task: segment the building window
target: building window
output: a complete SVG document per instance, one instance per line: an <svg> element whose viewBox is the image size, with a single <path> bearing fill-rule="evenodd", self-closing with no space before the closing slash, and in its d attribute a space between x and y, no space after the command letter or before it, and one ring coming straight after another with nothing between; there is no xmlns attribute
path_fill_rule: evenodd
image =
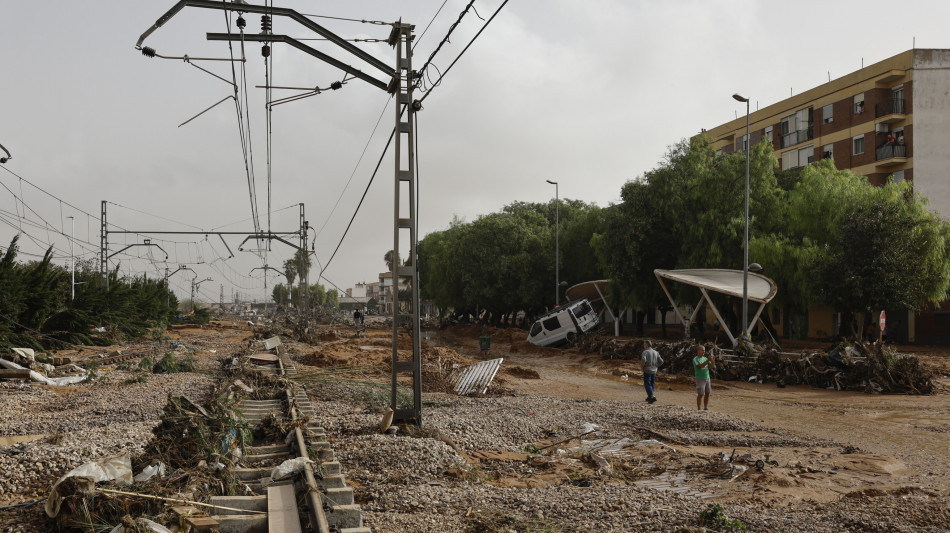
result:
<svg viewBox="0 0 950 533"><path fill-rule="evenodd" d="M852 155L859 155L864 153L864 135L860 136L853 137L853 148Z"/></svg>
<svg viewBox="0 0 950 533"><path fill-rule="evenodd" d="M859 114L863 113L864 109L864 93L862 93L854 96L854 114Z"/></svg>
<svg viewBox="0 0 950 533"><path fill-rule="evenodd" d="M834 105L830 104L823 107L822 113L823 123L826 124L833 123L833 106Z"/></svg>
<svg viewBox="0 0 950 533"><path fill-rule="evenodd" d="M781 122L782 133L781 146L783 148L809 140L813 138L812 119L813 121L813 109L810 107L798 111L789 115L782 117Z"/></svg>
<svg viewBox="0 0 950 533"><path fill-rule="evenodd" d="M896 184L901 182L904 181L904 170L898 170L900 171L895 171L892 175L892 182Z"/></svg>
<svg viewBox="0 0 950 533"><path fill-rule="evenodd" d="M739 139L737 144L739 148L737 149L745 152L748 148L748 135L742 135Z"/></svg>
<svg viewBox="0 0 950 533"><path fill-rule="evenodd" d="M813 162L814 160L814 145L809 145L805 147L798 150L798 166L803 167Z"/></svg>
<svg viewBox="0 0 950 533"><path fill-rule="evenodd" d="M771 144L773 140L773 126L769 126L764 129L764 137L766 141L767 142Z"/></svg>
<svg viewBox="0 0 950 533"><path fill-rule="evenodd" d="M823 159L833 159L834 155L833 154L833 146L834 145L830 144L829 145L825 145L823 149Z"/></svg>

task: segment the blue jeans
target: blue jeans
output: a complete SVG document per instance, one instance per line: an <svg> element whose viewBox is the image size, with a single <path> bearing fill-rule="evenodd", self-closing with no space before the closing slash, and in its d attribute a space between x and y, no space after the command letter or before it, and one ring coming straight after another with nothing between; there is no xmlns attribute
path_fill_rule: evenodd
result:
<svg viewBox="0 0 950 533"><path fill-rule="evenodd" d="M650 373L644 372L643 378L644 382L644 387L647 393L649 399L654 397L654 393L656 378L656 373Z"/></svg>

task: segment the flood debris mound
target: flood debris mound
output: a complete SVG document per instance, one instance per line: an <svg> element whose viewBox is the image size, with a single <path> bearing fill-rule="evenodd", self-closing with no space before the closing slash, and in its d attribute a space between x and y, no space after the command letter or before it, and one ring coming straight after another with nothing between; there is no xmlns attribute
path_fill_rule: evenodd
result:
<svg viewBox="0 0 950 533"><path fill-rule="evenodd" d="M935 371L922 363L915 355L896 352L891 346L868 342L834 344L824 353L783 353L774 348L749 344L740 345L734 353L708 344L707 351L712 351L718 359L715 375L718 379L776 383L780 387L803 384L823 388L871 393L908 394L933 394L936 390ZM620 341L614 338L597 335L584 340L579 347L581 353L598 353L605 359L633 360L638 361L642 352L643 339ZM668 343L654 342L653 346L665 360L660 372L670 374L693 375L692 359L695 354L695 344L687 341Z"/></svg>
<svg viewBox="0 0 950 533"><path fill-rule="evenodd" d="M168 503L192 503L198 505L215 495L244 495L244 486L231 474L231 468L239 466L247 445L252 444L255 431L283 431L283 424L276 420L270 427L252 427L237 408L238 402L244 397L273 397L285 384L269 376L247 371L239 366L225 368L229 376L218 383L208 404L202 405L182 395L169 395L160 423L152 431L153 437L140 455L132 458L107 458L108 466L117 461L125 464L125 476L91 476L86 472L97 472L104 468L92 463L83 464L72 477L64 477L59 481L50 497L56 506L48 506L47 514L60 531L91 531L105 524L125 524L127 531L138 531L132 519L143 520L145 516L161 524L177 523L177 519L169 513Z"/></svg>

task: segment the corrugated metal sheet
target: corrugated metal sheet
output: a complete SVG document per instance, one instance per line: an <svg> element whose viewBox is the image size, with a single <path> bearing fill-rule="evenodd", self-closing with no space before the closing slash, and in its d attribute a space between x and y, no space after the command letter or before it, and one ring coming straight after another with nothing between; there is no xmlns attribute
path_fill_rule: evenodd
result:
<svg viewBox="0 0 950 533"><path fill-rule="evenodd" d="M494 378L504 358L498 358L477 363L461 369L453 373L450 377L450 382L455 385L455 392L460 395L477 394L484 394Z"/></svg>

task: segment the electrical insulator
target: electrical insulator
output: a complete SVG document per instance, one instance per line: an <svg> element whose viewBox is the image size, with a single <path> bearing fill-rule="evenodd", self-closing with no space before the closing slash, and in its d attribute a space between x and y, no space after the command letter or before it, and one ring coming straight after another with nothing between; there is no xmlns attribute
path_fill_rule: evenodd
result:
<svg viewBox="0 0 950 533"><path fill-rule="evenodd" d="M264 44L262 48L262 56L266 58L270 56L270 47L268 44Z"/></svg>
<svg viewBox="0 0 950 533"><path fill-rule="evenodd" d="M261 25L262 33L268 34L271 33L272 27L272 23L270 15L262 15L261 20Z"/></svg>
<svg viewBox="0 0 950 533"><path fill-rule="evenodd" d="M153 58L156 54L156 50L150 47L143 47L142 50L142 54L147 57Z"/></svg>
<svg viewBox="0 0 950 533"><path fill-rule="evenodd" d="M332 82L330 88L333 90L337 90L341 88L342 88L342 82L338 81L334 81L336 82Z"/></svg>
<svg viewBox="0 0 950 533"><path fill-rule="evenodd" d="M246 21L241 14L239 16L236 21L236 26L242 30L244 29L246 25Z"/></svg>

